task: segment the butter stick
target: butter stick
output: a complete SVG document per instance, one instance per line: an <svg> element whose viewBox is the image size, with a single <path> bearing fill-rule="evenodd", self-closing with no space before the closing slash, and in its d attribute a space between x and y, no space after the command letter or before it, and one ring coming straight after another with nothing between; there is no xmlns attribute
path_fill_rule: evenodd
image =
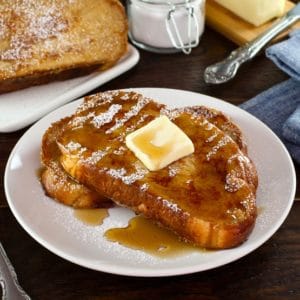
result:
<svg viewBox="0 0 300 300"><path fill-rule="evenodd" d="M283 15L286 1L284 0L214 0L218 3L246 21L256 26L259 26L272 19Z"/></svg>

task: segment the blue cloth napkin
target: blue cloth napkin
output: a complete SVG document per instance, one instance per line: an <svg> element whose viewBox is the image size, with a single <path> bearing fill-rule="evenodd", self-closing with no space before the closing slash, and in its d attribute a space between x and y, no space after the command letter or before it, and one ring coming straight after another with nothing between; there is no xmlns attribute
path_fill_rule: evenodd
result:
<svg viewBox="0 0 300 300"><path fill-rule="evenodd" d="M258 95L252 99L239 106L257 117L270 127L281 139L286 146L294 160L300 163L300 30L296 30L290 34L290 39L272 46L266 50L266 55L284 72L291 76L291 79L283 82Z"/></svg>

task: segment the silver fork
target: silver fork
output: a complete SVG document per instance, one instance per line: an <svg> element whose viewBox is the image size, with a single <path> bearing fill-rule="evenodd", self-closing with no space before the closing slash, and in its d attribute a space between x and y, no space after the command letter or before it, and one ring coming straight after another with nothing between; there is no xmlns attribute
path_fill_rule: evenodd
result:
<svg viewBox="0 0 300 300"><path fill-rule="evenodd" d="M3 295L2 296L2 300L29 300L31 299L28 295L19 284L16 273L3 247L0 241L0 284L2 288Z"/></svg>
<svg viewBox="0 0 300 300"><path fill-rule="evenodd" d="M240 66L245 62L251 59L270 41L276 36L284 30L299 20L300 20L300 3L299 3L277 22L270 28L255 39L254 40L235 50L224 60L208 67L206 69L204 73L204 78L205 82L215 84L219 84L227 82L235 76Z"/></svg>

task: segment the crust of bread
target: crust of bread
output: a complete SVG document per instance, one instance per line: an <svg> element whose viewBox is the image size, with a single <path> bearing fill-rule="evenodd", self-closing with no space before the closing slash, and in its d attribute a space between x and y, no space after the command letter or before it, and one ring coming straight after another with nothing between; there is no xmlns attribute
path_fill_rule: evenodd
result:
<svg viewBox="0 0 300 300"><path fill-rule="evenodd" d="M87 208L99 208L110 207L112 206L112 202L98 193L79 183L73 178L65 172L60 163L60 159L61 153L56 142L57 137L59 136L64 126L71 118L66 118L53 124L45 133L42 140L41 159L44 168L41 174L41 182L46 194L47 195L61 203L78 209Z"/></svg>

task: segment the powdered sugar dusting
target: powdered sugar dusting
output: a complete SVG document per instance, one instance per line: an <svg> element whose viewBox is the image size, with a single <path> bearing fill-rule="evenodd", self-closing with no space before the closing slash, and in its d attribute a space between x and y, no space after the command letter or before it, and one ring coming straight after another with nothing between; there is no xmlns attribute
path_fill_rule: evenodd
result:
<svg viewBox="0 0 300 300"><path fill-rule="evenodd" d="M147 183L145 183L141 185L140 190L143 191L143 192L148 190L149 188L149 184Z"/></svg>
<svg viewBox="0 0 300 300"><path fill-rule="evenodd" d="M170 202L169 200L163 199L162 202L165 207L167 207L173 211L177 213L181 211L181 208L175 203Z"/></svg>
<svg viewBox="0 0 300 300"><path fill-rule="evenodd" d="M71 141L65 146L68 150L72 151L79 150L77 149L81 148L81 144L80 144L76 142Z"/></svg>
<svg viewBox="0 0 300 300"><path fill-rule="evenodd" d="M92 153L88 158L84 159L84 163L86 163L90 164L95 165L106 155L107 155L108 151L109 151L110 147L106 147L106 149L104 150L99 150Z"/></svg>
<svg viewBox="0 0 300 300"><path fill-rule="evenodd" d="M225 136L221 138L216 145L213 146L211 150L207 153L206 158L208 162L213 156L217 154L217 153L221 148L225 146L230 142L232 142L231 138L227 137L229 136Z"/></svg>
<svg viewBox="0 0 300 300"><path fill-rule="evenodd" d="M36 18L33 18L29 25L28 29L27 27L27 32L32 35L40 39L46 39L50 37L56 36L61 32L67 28L67 22L61 22L63 21L58 18L62 18L61 14L57 9L57 8L52 6L42 15Z"/></svg>
<svg viewBox="0 0 300 300"><path fill-rule="evenodd" d="M138 122L136 122L130 126L126 127L126 133L128 133L134 131L139 125L144 123L145 121L149 116L148 114L143 114L145 115L141 115L141 117L136 121Z"/></svg>
<svg viewBox="0 0 300 300"><path fill-rule="evenodd" d="M245 185L245 181L241 178L240 179L241 174L239 174L234 170L231 171L231 172L226 175L225 188L226 191L233 193L238 191L241 187Z"/></svg>
<svg viewBox="0 0 300 300"><path fill-rule="evenodd" d="M56 37L61 33L66 30L68 26L68 22L62 13L64 11L63 6L66 5L65 1L46 2L42 2L31 0L25 1L15 1L12 3L9 1L5 1L1 8L0 14L6 16L6 24L2 23L1 35L5 35L6 40L8 41L9 45L0 55L0 60L15 60L20 61L25 60L39 54L34 52L33 45L48 38ZM7 30L6 26L12 26L14 27Z"/></svg>
<svg viewBox="0 0 300 300"><path fill-rule="evenodd" d="M123 155L125 150L127 149L123 146L120 146L119 149L114 150L113 153L113 154L118 155Z"/></svg>
<svg viewBox="0 0 300 300"><path fill-rule="evenodd" d="M79 113L85 110L93 108L100 105L104 105L110 103L114 100L115 97L119 95L120 91L116 90L114 91L108 91L91 95L84 98L84 102L77 108L76 113Z"/></svg>
<svg viewBox="0 0 300 300"><path fill-rule="evenodd" d="M133 117L138 115L139 113L144 107L148 102L149 104L149 99L148 99L141 96L140 97L136 104L126 113L125 114L123 118L119 119L117 119L115 125L106 131L106 134L110 134L117 129L121 127L129 120Z"/></svg>
<svg viewBox="0 0 300 300"><path fill-rule="evenodd" d="M128 185L132 184L138 180L142 179L148 172L149 171L145 168L139 167L139 165L136 165L135 167L136 171L132 173L128 174L125 168L113 169L111 169L107 170L107 174L113 177L113 178L120 179L126 184Z"/></svg>
<svg viewBox="0 0 300 300"><path fill-rule="evenodd" d="M218 132L215 132L215 133L208 137L205 142L208 143L213 142L216 137L218 137L219 133L218 135Z"/></svg>
<svg viewBox="0 0 300 300"><path fill-rule="evenodd" d="M179 170L178 167L174 166L175 165L170 165L168 168L168 173L170 177L173 177L177 175L175 174L177 174Z"/></svg>
<svg viewBox="0 0 300 300"><path fill-rule="evenodd" d="M165 115L166 116L171 120L173 120L177 118L180 114L179 109L169 109L169 108L164 106L164 107L161 108L160 113L161 115Z"/></svg>
<svg viewBox="0 0 300 300"><path fill-rule="evenodd" d="M91 122L96 128L99 128L105 124L112 122L112 121L115 116L122 108L122 106L118 104L112 104L106 112L102 113L99 115L94 116L94 117Z"/></svg>
<svg viewBox="0 0 300 300"><path fill-rule="evenodd" d="M120 97L122 100L129 100L130 98L128 93L123 93L125 94Z"/></svg>
<svg viewBox="0 0 300 300"><path fill-rule="evenodd" d="M4 18L0 18L0 38L3 39L4 39L5 36L7 32L7 27L5 25L5 20Z"/></svg>
<svg viewBox="0 0 300 300"><path fill-rule="evenodd" d="M70 120L69 125L75 129L82 127L87 120L92 119L95 117L95 113L93 112L91 112L86 115L82 116L76 116Z"/></svg>

